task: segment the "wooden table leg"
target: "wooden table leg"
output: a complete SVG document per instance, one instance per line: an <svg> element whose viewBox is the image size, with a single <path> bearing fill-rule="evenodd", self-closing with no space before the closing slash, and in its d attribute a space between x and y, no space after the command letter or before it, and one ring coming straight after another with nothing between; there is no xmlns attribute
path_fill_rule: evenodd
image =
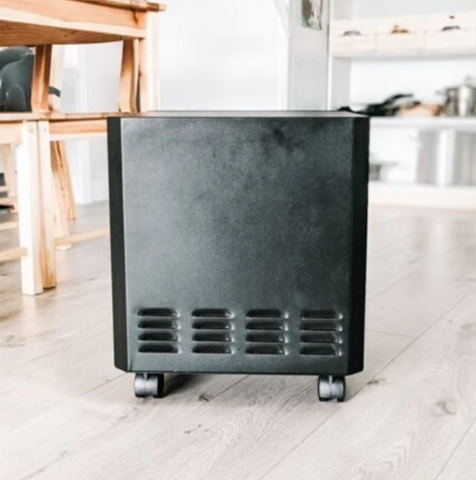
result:
<svg viewBox="0 0 476 480"><path fill-rule="evenodd" d="M54 224L55 204L53 177L52 171L51 150L49 131L49 124L46 120L37 123L38 139L38 158L40 177L41 210L40 215L41 249L41 266L43 285L45 289L53 288L57 285L56 272L56 254Z"/></svg>
<svg viewBox="0 0 476 480"><path fill-rule="evenodd" d="M158 52L158 30L159 14L156 12L147 12L146 19L146 34L145 38L140 40L140 63L139 67L140 89L140 110L143 112L159 110L159 85L158 62L159 55Z"/></svg>
<svg viewBox="0 0 476 480"><path fill-rule="evenodd" d="M26 249L27 255L22 257L21 262L22 288L23 293L27 295L35 295L43 292L43 287L41 267L41 229L40 214L41 210L40 201L40 175L38 158L37 129L35 123L24 122L22 130L22 140L17 149L17 172L20 248Z"/></svg>

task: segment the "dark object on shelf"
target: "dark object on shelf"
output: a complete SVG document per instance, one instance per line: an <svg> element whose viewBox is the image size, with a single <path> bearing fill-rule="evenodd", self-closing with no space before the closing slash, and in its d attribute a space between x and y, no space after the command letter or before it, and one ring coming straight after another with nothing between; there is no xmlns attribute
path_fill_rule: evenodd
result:
<svg viewBox="0 0 476 480"><path fill-rule="evenodd" d="M357 110L347 106L340 109L340 111L375 117L379 117L396 116L403 107L407 108L417 106L421 104L421 102L415 101L412 94L397 94L390 97L383 102L380 103L370 104L363 109Z"/></svg>
<svg viewBox="0 0 476 480"><path fill-rule="evenodd" d="M4 50L0 51L0 111L9 112L31 112L31 97L32 83L34 64L34 56L31 50L26 47L12 47ZM60 96L60 92L56 88L50 87L50 93L55 95Z"/></svg>
<svg viewBox="0 0 476 480"><path fill-rule="evenodd" d="M345 399L345 377L363 370L366 267L369 119L342 113L161 113L156 116L109 118L109 154L114 322L115 365L124 371L136 373L135 392L138 397L164 395L164 373L207 373L321 375L318 392L322 401Z"/></svg>
<svg viewBox="0 0 476 480"><path fill-rule="evenodd" d="M458 21L457 17L453 15L452 15L447 19L452 23L447 25L441 30L444 32L449 32L460 31L461 29L460 25L458 25L457 21Z"/></svg>
<svg viewBox="0 0 476 480"><path fill-rule="evenodd" d="M361 32L357 30L348 30L350 31L345 31L342 36L345 37L358 37L362 36Z"/></svg>
<svg viewBox="0 0 476 480"><path fill-rule="evenodd" d="M391 33L392 34L409 34L410 32L409 30L404 27L402 27L399 25L395 25L392 30Z"/></svg>
<svg viewBox="0 0 476 480"><path fill-rule="evenodd" d="M445 88L443 91L438 92L439 94L444 96L443 115L450 117L471 117L476 115L476 83L474 79L470 77L467 77L464 84L452 87Z"/></svg>
<svg viewBox="0 0 476 480"><path fill-rule="evenodd" d="M457 31L461 30L461 27L456 25L451 25L453 26L447 26L442 29L443 32L448 32Z"/></svg>

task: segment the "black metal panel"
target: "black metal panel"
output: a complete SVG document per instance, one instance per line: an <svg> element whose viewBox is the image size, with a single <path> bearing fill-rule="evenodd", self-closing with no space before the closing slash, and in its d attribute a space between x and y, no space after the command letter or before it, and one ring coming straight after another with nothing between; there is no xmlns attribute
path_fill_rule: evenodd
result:
<svg viewBox="0 0 476 480"><path fill-rule="evenodd" d="M363 369L367 215L368 119L345 114L275 112L246 114L163 113L157 116L110 118L110 165L116 365L123 370L141 372L197 372L348 375Z"/></svg>

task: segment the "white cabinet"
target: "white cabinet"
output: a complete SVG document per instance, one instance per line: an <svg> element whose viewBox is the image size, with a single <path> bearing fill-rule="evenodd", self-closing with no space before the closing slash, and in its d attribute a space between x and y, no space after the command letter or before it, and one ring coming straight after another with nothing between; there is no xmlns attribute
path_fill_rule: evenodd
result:
<svg viewBox="0 0 476 480"><path fill-rule="evenodd" d="M331 51L336 52L355 52L376 51L376 46L377 22L373 20L362 19L357 21L353 20L344 20L335 22L331 27L331 36L330 40L331 46Z"/></svg>
<svg viewBox="0 0 476 480"><path fill-rule="evenodd" d="M459 51L476 52L476 11L472 12L385 17L344 19L331 22L331 54L341 57L364 53L391 54L395 52L405 52L409 54L432 54L439 51L444 52Z"/></svg>

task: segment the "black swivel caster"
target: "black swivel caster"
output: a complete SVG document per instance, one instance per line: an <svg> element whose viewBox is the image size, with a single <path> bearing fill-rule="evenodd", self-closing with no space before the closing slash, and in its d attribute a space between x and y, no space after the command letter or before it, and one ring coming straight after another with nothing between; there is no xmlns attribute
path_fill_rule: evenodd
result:
<svg viewBox="0 0 476 480"><path fill-rule="evenodd" d="M165 395L165 376L162 374L136 374L134 382L134 393L137 398L148 398L146 397L163 398Z"/></svg>
<svg viewBox="0 0 476 480"><path fill-rule="evenodd" d="M318 382L318 394L319 400L323 402L327 402L335 400L340 403L344 402L346 393L346 384L345 377L335 376L320 376Z"/></svg>

